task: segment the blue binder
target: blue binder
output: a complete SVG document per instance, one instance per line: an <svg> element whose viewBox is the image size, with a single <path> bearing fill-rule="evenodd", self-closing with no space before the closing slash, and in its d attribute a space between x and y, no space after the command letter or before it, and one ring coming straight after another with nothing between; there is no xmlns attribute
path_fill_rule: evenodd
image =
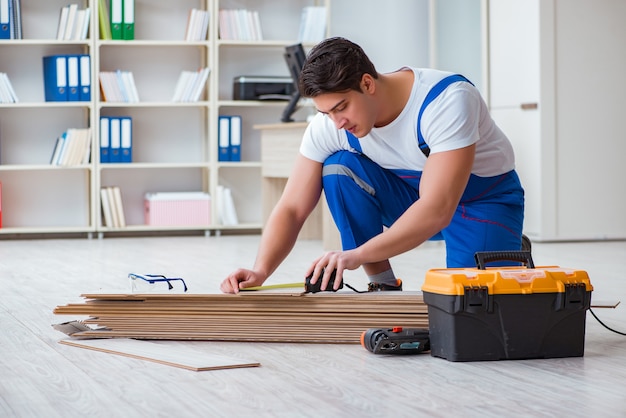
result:
<svg viewBox="0 0 626 418"><path fill-rule="evenodd" d="M132 162L132 117L120 117L120 129L121 155L120 162L128 163Z"/></svg>
<svg viewBox="0 0 626 418"><path fill-rule="evenodd" d="M45 98L46 101L68 101L67 80L67 56L63 55L55 55L43 57L43 70L44 76Z"/></svg>
<svg viewBox="0 0 626 418"><path fill-rule="evenodd" d="M110 163L110 117L100 116L100 133L99 137L100 141L100 163Z"/></svg>
<svg viewBox="0 0 626 418"><path fill-rule="evenodd" d="M83 54L85 55L79 55L79 65L80 79L79 83L80 87L79 98L80 101L91 101L91 76L90 55Z"/></svg>
<svg viewBox="0 0 626 418"><path fill-rule="evenodd" d="M67 81L68 101L79 101L80 90L79 57L75 55L69 55L66 57L67 61Z"/></svg>
<svg viewBox="0 0 626 418"><path fill-rule="evenodd" d="M218 161L230 161L230 117L228 116L220 115L218 119Z"/></svg>
<svg viewBox="0 0 626 418"><path fill-rule="evenodd" d="M230 161L237 162L241 162L241 156L242 124L242 120L241 116L237 115L235 116L230 116Z"/></svg>
<svg viewBox="0 0 626 418"><path fill-rule="evenodd" d="M121 162L121 119L118 117L110 117L110 139L109 146L110 144L109 161L112 163L117 163Z"/></svg>
<svg viewBox="0 0 626 418"><path fill-rule="evenodd" d="M12 19L11 0L0 0L0 39L11 39L11 23Z"/></svg>

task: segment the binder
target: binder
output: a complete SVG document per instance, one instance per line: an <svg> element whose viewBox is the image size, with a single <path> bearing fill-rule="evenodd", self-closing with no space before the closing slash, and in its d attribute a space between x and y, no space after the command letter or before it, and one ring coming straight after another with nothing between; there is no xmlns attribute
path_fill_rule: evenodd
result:
<svg viewBox="0 0 626 418"><path fill-rule="evenodd" d="M121 141L121 156L120 161L126 163L132 162L132 121L131 117L120 117Z"/></svg>
<svg viewBox="0 0 626 418"><path fill-rule="evenodd" d="M11 13L10 6L11 0L0 0L0 39L11 39Z"/></svg>
<svg viewBox="0 0 626 418"><path fill-rule="evenodd" d="M241 161L241 143L242 135L241 131L242 127L242 121L241 116L230 116L230 161L234 161L238 162Z"/></svg>
<svg viewBox="0 0 626 418"><path fill-rule="evenodd" d="M218 161L230 161L230 117L226 116L220 115L218 119Z"/></svg>
<svg viewBox="0 0 626 418"><path fill-rule="evenodd" d="M67 64L67 79L68 101L79 101L79 88L79 56L66 56Z"/></svg>
<svg viewBox="0 0 626 418"><path fill-rule="evenodd" d="M123 0L111 0L110 5L110 21L111 35L111 39L115 40L119 40L123 39L122 31L123 17Z"/></svg>
<svg viewBox="0 0 626 418"><path fill-rule="evenodd" d="M98 17L99 27L100 39L105 40L112 40L111 32L111 28L109 14L107 7L106 0L98 0Z"/></svg>
<svg viewBox="0 0 626 418"><path fill-rule="evenodd" d="M116 117L110 117L110 144L109 161L112 163L117 163L121 162L121 124L120 118Z"/></svg>
<svg viewBox="0 0 626 418"><path fill-rule="evenodd" d="M90 59L90 55L83 54L85 55L79 55L80 82L79 101L91 101L91 76Z"/></svg>
<svg viewBox="0 0 626 418"><path fill-rule="evenodd" d="M67 82L67 57L64 55L55 55L53 56L48 56L43 58L44 83L45 91L45 101L68 101Z"/></svg>
<svg viewBox="0 0 626 418"><path fill-rule="evenodd" d="M100 163L110 163L110 118L102 116L100 119Z"/></svg>
<svg viewBox="0 0 626 418"><path fill-rule="evenodd" d="M122 35L122 39L127 40L134 40L134 0L123 0L123 16Z"/></svg>

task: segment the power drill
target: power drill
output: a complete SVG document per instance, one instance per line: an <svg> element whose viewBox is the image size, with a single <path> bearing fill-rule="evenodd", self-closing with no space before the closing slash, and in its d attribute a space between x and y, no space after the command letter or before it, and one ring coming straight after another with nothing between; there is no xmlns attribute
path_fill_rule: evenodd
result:
<svg viewBox="0 0 626 418"><path fill-rule="evenodd" d="M389 354L400 355L417 354L430 350L429 330L426 328L411 328L403 329L401 326L387 329L371 328L361 334L361 345L374 354Z"/></svg>

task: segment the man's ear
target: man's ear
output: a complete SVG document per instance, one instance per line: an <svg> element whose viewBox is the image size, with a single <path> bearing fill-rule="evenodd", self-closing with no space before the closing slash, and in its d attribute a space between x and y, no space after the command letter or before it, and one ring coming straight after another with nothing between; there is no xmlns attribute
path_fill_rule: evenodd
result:
<svg viewBox="0 0 626 418"><path fill-rule="evenodd" d="M375 79L369 74L365 73L362 77L361 82L361 86L360 86L363 93L367 93L371 94L375 92Z"/></svg>

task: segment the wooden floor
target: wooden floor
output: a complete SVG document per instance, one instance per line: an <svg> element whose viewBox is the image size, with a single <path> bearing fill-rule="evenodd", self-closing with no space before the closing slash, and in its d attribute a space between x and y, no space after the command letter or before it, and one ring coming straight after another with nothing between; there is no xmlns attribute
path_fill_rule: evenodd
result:
<svg viewBox="0 0 626 418"><path fill-rule="evenodd" d="M488 362L454 363L425 354L405 357L375 356L358 345L335 345L203 342L166 342L173 347L190 347L209 354L220 354L261 362L261 367L199 372L58 344L64 336L50 325L72 319L52 314L54 306L81 301L80 294L96 291L129 292L127 273L159 273L184 277L193 293L219 293L219 282L233 268L253 264L258 236L197 237L170 237L0 241L0 416L5 417L197 417L402 417L406 416L477 417L527 416L538 417L626 417L626 338L606 330L588 313L585 356L581 358ZM534 244L533 253L536 265L555 265L587 270L594 286L593 301L622 300L619 308L593 310L608 326L626 332L626 242ZM439 244L428 244L393 260L397 274L404 280L405 290L419 290L427 268L444 266L444 248ZM323 249L320 241L300 241L288 261L278 270L272 283L300 281L307 266ZM360 271L347 273L347 282L361 289L367 283Z"/></svg>

